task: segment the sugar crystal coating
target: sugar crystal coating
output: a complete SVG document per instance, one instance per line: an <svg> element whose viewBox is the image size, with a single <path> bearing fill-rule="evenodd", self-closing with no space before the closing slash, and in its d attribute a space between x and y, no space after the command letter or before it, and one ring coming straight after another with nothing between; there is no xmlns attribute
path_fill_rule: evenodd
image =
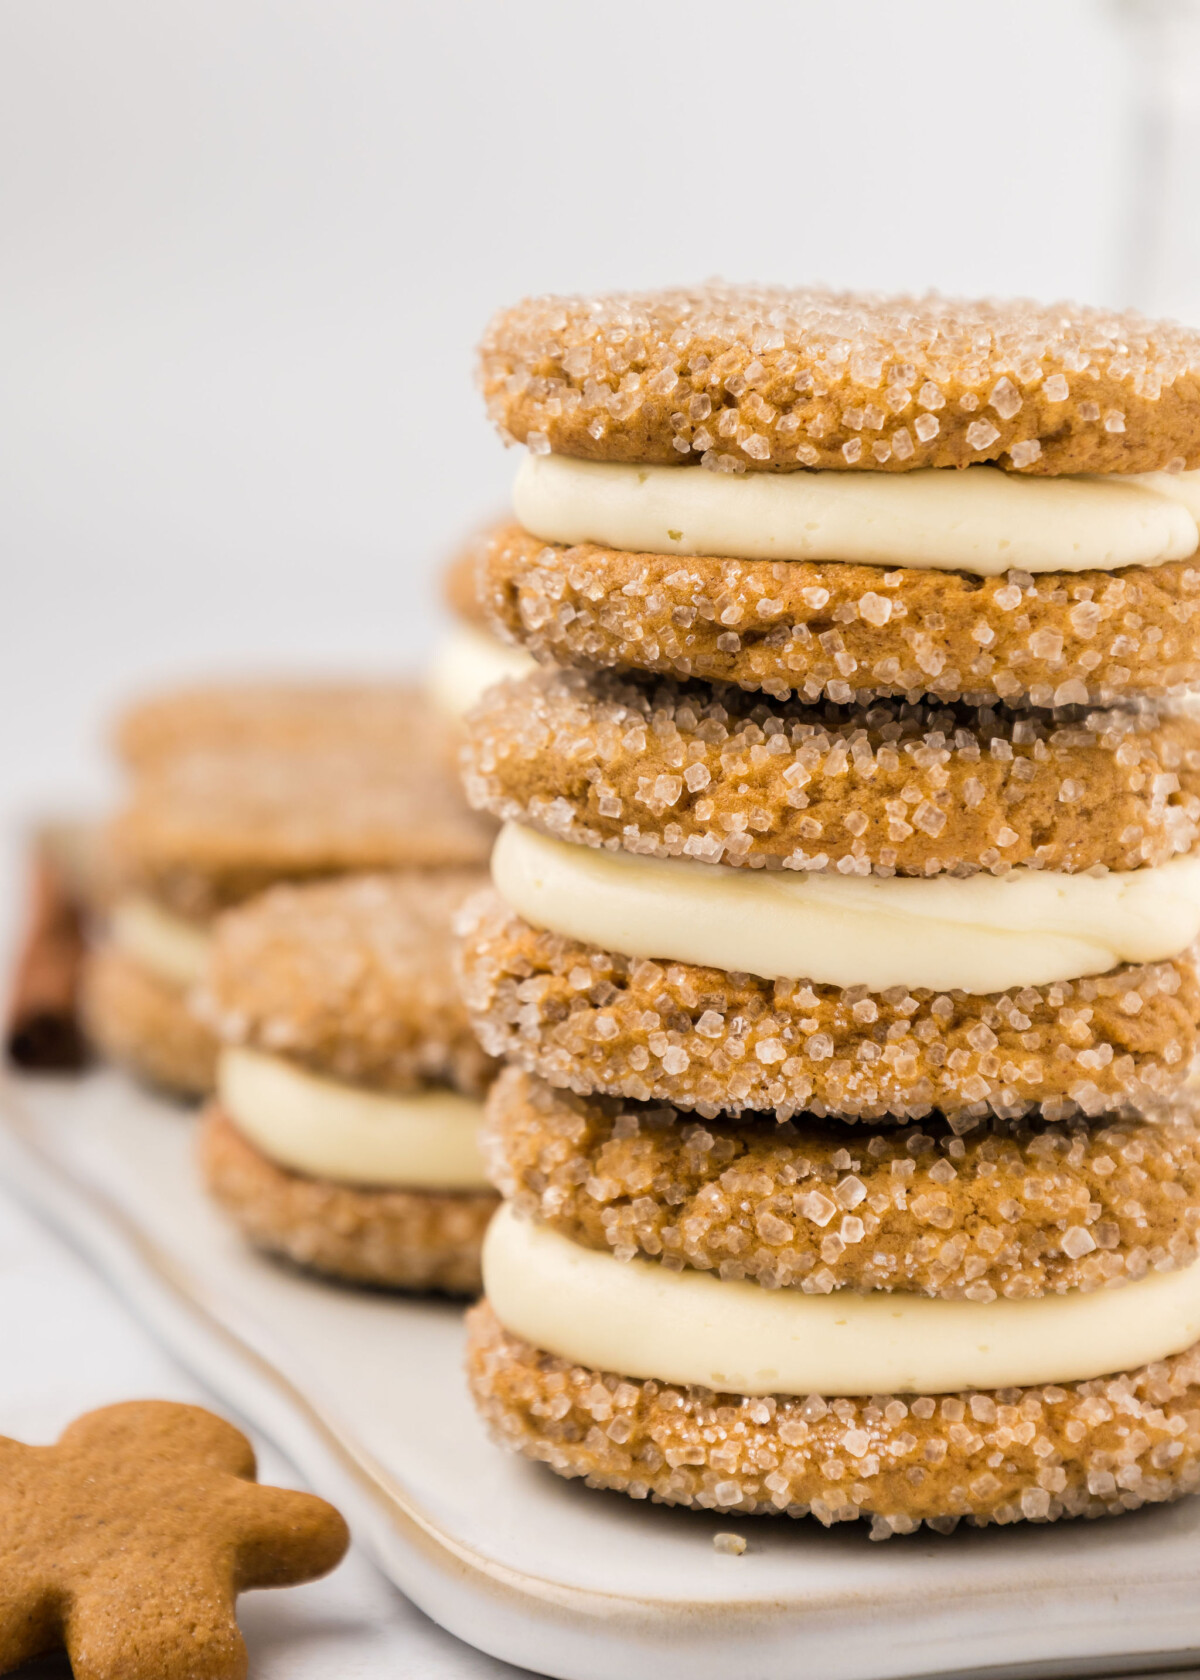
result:
<svg viewBox="0 0 1200 1680"><path fill-rule="evenodd" d="M548 545L511 523L493 531L476 572L480 601L495 632L545 664L642 670L845 704L862 695L891 694L1051 707L1119 703L1138 693L1163 695L1200 681L1200 570L1188 560L1107 572L1008 574L983 579L956 572L832 562L757 561L638 553L590 544Z"/></svg>
<svg viewBox="0 0 1200 1680"><path fill-rule="evenodd" d="M468 798L500 819L520 821L566 841L647 855L735 865L862 874L1005 873L1016 864L1069 872L1103 866L1121 871L1163 862L1196 844L1200 811L1200 722L1137 708L1015 713L1004 709L881 700L841 708L621 674L550 670L492 688L470 716L462 760Z"/></svg>
<svg viewBox="0 0 1200 1680"><path fill-rule="evenodd" d="M1200 1211L1200 1130L1190 1109L1157 1122L1141 1118L982 1122L962 1139L942 1121L847 1134L842 1124L805 1115L779 1126L771 1115L718 1116L706 1122L667 1106L571 1095L513 1067L498 1079L488 1099L485 1149L492 1181L517 1210L581 1244L627 1261L636 1257L807 1293L889 1290L980 1302L1100 1289L1194 1263Z"/></svg>
<svg viewBox="0 0 1200 1680"><path fill-rule="evenodd" d="M531 450L602 460L701 465L720 472L793 471L811 468L900 471L992 461L1029 473L1130 472L1200 464L1200 333L1179 324L1062 303L891 296L717 283L651 292L530 298L494 316L480 349L479 379L491 415L505 439L525 442Z"/></svg>

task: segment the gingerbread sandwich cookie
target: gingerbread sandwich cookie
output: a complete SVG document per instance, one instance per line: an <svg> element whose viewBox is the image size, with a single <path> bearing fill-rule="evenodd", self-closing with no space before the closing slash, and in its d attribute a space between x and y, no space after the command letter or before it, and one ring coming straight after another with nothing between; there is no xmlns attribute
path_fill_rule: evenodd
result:
<svg viewBox="0 0 1200 1680"><path fill-rule="evenodd" d="M874 1539L934 1527L1111 1514L1190 1493L1199 1484L1200 1268L1195 1264L1200 1195L1195 1120L993 1125L966 1141L941 1123L864 1137L830 1124L779 1127L773 1116L703 1122L658 1106L572 1098L511 1069L493 1086L486 1141L495 1179L509 1199L485 1241L486 1300L469 1319L468 1373L478 1406L502 1444L592 1485L709 1510L817 1516L824 1523L870 1517Z"/></svg>
<svg viewBox="0 0 1200 1680"><path fill-rule="evenodd" d="M1191 476L1200 465L1200 333L1171 324L1083 309L714 286L652 295L533 299L495 318L481 350L481 383L503 436L527 444L514 499L517 523L496 530L483 563L483 603L496 629L546 661L592 668L630 667L848 703L858 693L917 693L1064 705L1174 689L1200 678L1200 494Z"/></svg>
<svg viewBox="0 0 1200 1680"><path fill-rule="evenodd" d="M435 712L412 689L323 690L319 687L194 692L148 705L126 725L126 752L142 766L128 804L109 827L108 842L116 884L103 936L92 954L84 987L85 1019L100 1048L157 1083L190 1095L211 1090L216 1044L207 1028L197 1023L187 1001L204 968L213 916L282 880L310 880L359 870L467 866L486 858L493 826L467 809L451 770L451 736Z"/></svg>
<svg viewBox="0 0 1200 1680"><path fill-rule="evenodd" d="M878 700L868 707L814 707L665 681L559 671L495 690L473 715L464 761L470 798L507 822L494 858L499 897L478 901L466 925L462 958L466 997L488 1048L582 1094L594 1090L694 1107L707 1116L745 1109L834 1114L845 1120L914 1119L937 1110L964 1125L985 1114L1100 1112L1162 1102L1178 1089L1194 1056L1200 1000L1191 945L1198 933L1200 734L1190 716L1147 708L1042 713Z"/></svg>
<svg viewBox="0 0 1200 1680"><path fill-rule="evenodd" d="M208 1188L254 1244L314 1271L357 1284L477 1293L481 1238L497 1201L484 1172L478 1141L482 1098L494 1070L471 1031L450 970L450 923L455 910L480 881L479 871L448 869L277 888L218 919L199 1008L220 1043L216 1097L207 1112L200 1146Z"/></svg>

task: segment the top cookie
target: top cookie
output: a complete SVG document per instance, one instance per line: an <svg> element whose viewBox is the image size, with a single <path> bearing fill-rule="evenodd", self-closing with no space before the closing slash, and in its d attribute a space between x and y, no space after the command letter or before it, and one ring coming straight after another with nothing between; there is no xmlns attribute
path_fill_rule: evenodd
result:
<svg viewBox="0 0 1200 1680"><path fill-rule="evenodd" d="M534 450L605 461L679 464L698 459L719 470L787 472L806 467L898 471L997 462L1009 470L1042 475L1139 472L1200 466L1200 332L1177 324L1068 304L899 297L718 284L653 292L529 299L493 317L480 350L480 381L492 416L504 436Z"/></svg>
<svg viewBox="0 0 1200 1680"><path fill-rule="evenodd" d="M462 902L487 882L483 868L450 868L388 875L363 875L299 886L281 885L218 918L206 980L196 1006L224 1044L245 1044L298 1061L333 1079L404 1093L431 1084L447 1084L469 1096L483 1095L495 1069L471 1031L451 968L451 923Z"/></svg>
<svg viewBox="0 0 1200 1680"><path fill-rule="evenodd" d="M269 749L193 752L158 762L139 778L131 802L107 831L116 877L122 887L143 891L182 916L202 917L243 900L279 880L301 880L347 872L476 864L486 861L494 830L468 809L452 769L445 727L424 708L412 710L412 736L401 747L372 743L339 750L326 745L311 751Z"/></svg>
<svg viewBox="0 0 1200 1680"><path fill-rule="evenodd" d="M347 747L370 742L404 748L412 740L415 712L423 703L415 687L387 683L363 684L316 681L283 683L247 682L200 685L155 693L128 707L116 722L112 740L120 759L137 771L186 752L268 748L286 750Z"/></svg>

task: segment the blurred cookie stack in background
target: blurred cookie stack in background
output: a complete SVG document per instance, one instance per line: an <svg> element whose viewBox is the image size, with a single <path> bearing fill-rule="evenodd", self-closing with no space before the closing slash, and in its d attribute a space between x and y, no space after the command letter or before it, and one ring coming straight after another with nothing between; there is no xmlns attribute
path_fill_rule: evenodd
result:
<svg viewBox="0 0 1200 1680"><path fill-rule="evenodd" d="M495 632L551 668L490 692L470 717L465 780L472 804L502 820L489 892L463 912L463 992L486 1050L510 1063L491 1091L485 1142L505 1205L484 1244L485 1301L471 1314L470 1373L475 1399L501 1442L589 1484L711 1509L872 1519L872 1533L1118 1512L1185 1493L1200 1481L1200 1135L1185 1090L1200 1011L1193 947L1200 925L1200 736L1185 699L1200 674L1200 335L1166 324L1073 309L715 287L648 295L532 300L496 318L482 348L482 387L504 437L525 444L511 523L492 532L477 554L477 596Z"/></svg>
<svg viewBox="0 0 1200 1680"><path fill-rule="evenodd" d="M201 687L151 698L127 713L117 729L117 748L132 780L128 801L101 837L105 893L99 934L85 961L83 1000L86 1029L100 1050L153 1084L186 1096L214 1094L202 1133L202 1167L211 1192L255 1245L330 1277L378 1286L477 1291L480 1240L497 1198L485 1176L476 1138L491 1065L474 1040L450 973L450 924L454 909L480 884L495 825L468 809L453 769L456 727L413 686L310 683Z"/></svg>
<svg viewBox="0 0 1200 1680"><path fill-rule="evenodd" d="M104 1052L168 1089L200 1095L213 1086L214 1038L189 1004L204 971L213 917L280 881L306 881L350 872L469 865L486 859L490 825L467 811L450 772L452 744L445 725L414 689L403 685L355 686L312 685L216 687L163 695L131 710L117 728L118 750L132 777L130 797L103 837L104 866L110 875L107 932L91 957L83 995L88 1030Z"/></svg>
<svg viewBox="0 0 1200 1680"><path fill-rule="evenodd" d="M204 1175L213 1194L258 1247L352 1283L478 1292L480 1242L498 1198L488 1184L479 1147L482 1098L495 1069L470 1030L451 971L451 923L455 910L484 880L480 868L445 867L339 879L309 886L280 886L218 919L198 1008L220 1043L217 1096L206 1113L201 1142Z"/></svg>

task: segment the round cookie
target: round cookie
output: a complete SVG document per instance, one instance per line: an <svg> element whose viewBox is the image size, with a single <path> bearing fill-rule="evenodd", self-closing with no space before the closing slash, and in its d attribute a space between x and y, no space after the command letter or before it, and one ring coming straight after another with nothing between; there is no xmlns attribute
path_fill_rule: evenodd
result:
<svg viewBox="0 0 1200 1680"><path fill-rule="evenodd" d="M300 886L282 885L217 919L206 980L197 1005L224 1043L243 1043L303 1065L336 1081L404 1093L427 1085L448 1085L469 1096L482 1096L495 1070L471 1030L452 971L449 928L457 908L487 879L483 870L462 868L347 878Z"/></svg>
<svg viewBox="0 0 1200 1680"><path fill-rule="evenodd" d="M183 1096L203 1096L213 1088L218 1045L210 1031L192 1012L187 992L151 972L110 940L102 940L87 952L83 970L81 1009L87 1036L107 1058L128 1067L148 1082Z"/></svg>
<svg viewBox="0 0 1200 1680"><path fill-rule="evenodd" d="M1015 714L984 708L882 700L848 709L771 701L739 691L617 674L554 670L493 689L471 714L463 766L471 804L575 843L726 864L910 875L1007 869L1021 863L1068 873L1096 866L1124 870L1160 863L1195 846L1200 828L1200 721L1146 710Z"/></svg>
<svg viewBox="0 0 1200 1680"><path fill-rule="evenodd" d="M1084 1382L939 1396L874 1396L866 1399L768 1398L718 1394L589 1370L531 1347L503 1330L485 1300L468 1313L468 1377L476 1404L500 1444L556 1471L636 1498L739 1514L813 1515L824 1524L870 1517L872 1538L912 1532L922 1521L945 1533L964 1518L975 1524L1114 1514L1179 1497L1200 1485L1200 1346L1132 1372Z"/></svg>
<svg viewBox="0 0 1200 1680"><path fill-rule="evenodd" d="M961 572L868 566L843 562L778 562L638 553L583 543L571 547L546 543L509 523L492 532L478 573L481 603L497 635L526 647L540 662L592 669L629 668L819 700L848 704L858 695L894 694L1028 703L1038 707L1113 703L1136 694L1167 694L1200 680L1200 570L1189 560L1105 572L1021 573L984 578Z"/></svg>
<svg viewBox="0 0 1200 1680"><path fill-rule="evenodd" d="M494 316L481 346L479 378L492 417L505 437L535 450L597 460L681 465L692 460L726 471L792 471L809 468L903 471L997 461L1008 469L1036 474L1133 472L1200 465L1200 333L1178 324L1072 305L845 293L718 283L645 293L533 297Z"/></svg>
<svg viewBox="0 0 1200 1680"><path fill-rule="evenodd" d="M1079 1110L1091 1115L1163 1103L1182 1085L1195 1051L1200 992L1191 955L1140 967L1125 965L1103 975L984 996L897 987L884 992L768 979L688 964L643 962L532 927L490 891L471 900L461 913L459 962L465 1002L485 1050L583 1095L597 1091L645 1101L665 1101L710 1117L724 1111L773 1110L782 1120L804 1111L845 1120L920 1119L936 1109L962 1130L990 1112L1015 1119L1038 1107L1052 1120Z"/></svg>
<svg viewBox="0 0 1200 1680"><path fill-rule="evenodd" d="M200 1139L201 1167L209 1191L255 1246L321 1274L351 1283L471 1295L480 1292L480 1250L484 1232L499 1199L489 1191L459 1193L357 1188L304 1177L279 1166L253 1147L216 1104L206 1112Z"/></svg>
<svg viewBox="0 0 1200 1680"><path fill-rule="evenodd" d="M195 751L239 751L247 749L310 750L370 743L407 752L412 738L414 711L422 705L418 692L410 685L308 681L301 683L242 682L198 685L154 694L128 707L117 721L112 738L117 753L126 765L140 773L168 758Z"/></svg>
<svg viewBox="0 0 1200 1680"><path fill-rule="evenodd" d="M443 574L443 600L456 619L486 631L490 628L479 599L478 576L481 561L486 551L490 533L488 528L476 532L453 559Z"/></svg>
<svg viewBox="0 0 1200 1680"><path fill-rule="evenodd" d="M980 1125L962 1139L940 1122L848 1137L837 1120L776 1124L772 1116L723 1117L706 1124L668 1107L570 1095L512 1067L500 1075L489 1097L485 1145L492 1181L517 1210L584 1246L628 1260L636 1255L806 1293L888 1290L984 1302L1099 1288L1194 1263L1200 1208L1200 1133L1194 1113L1180 1110L1168 1118Z"/></svg>
<svg viewBox="0 0 1200 1680"><path fill-rule="evenodd" d="M126 887L145 892L165 908L199 920L285 879L310 879L358 871L459 866L485 862L492 841L492 824L468 810L450 767L451 735L428 708L414 706L410 714L411 733L406 750L381 744L297 750L249 748L235 752L197 751L159 762L138 780L131 802L110 828L112 847Z"/></svg>

